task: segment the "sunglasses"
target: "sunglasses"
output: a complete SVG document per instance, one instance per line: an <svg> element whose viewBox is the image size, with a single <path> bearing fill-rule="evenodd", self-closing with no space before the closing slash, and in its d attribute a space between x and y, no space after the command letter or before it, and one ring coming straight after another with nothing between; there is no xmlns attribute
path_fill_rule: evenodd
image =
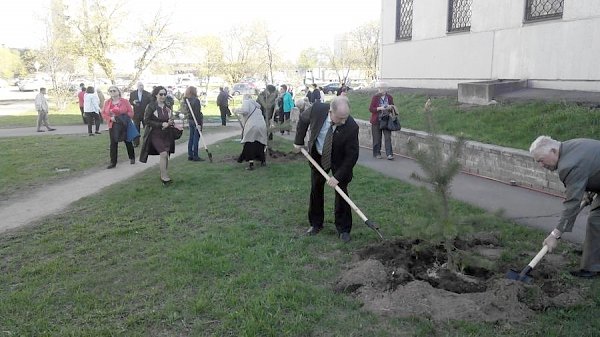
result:
<svg viewBox="0 0 600 337"><path fill-rule="evenodd" d="M109 92L119 92L117 90L111 89L113 90L109 90Z"/></svg>
<svg viewBox="0 0 600 337"><path fill-rule="evenodd" d="M160 93L157 95L161 96L165 96L168 94L164 93Z"/></svg>

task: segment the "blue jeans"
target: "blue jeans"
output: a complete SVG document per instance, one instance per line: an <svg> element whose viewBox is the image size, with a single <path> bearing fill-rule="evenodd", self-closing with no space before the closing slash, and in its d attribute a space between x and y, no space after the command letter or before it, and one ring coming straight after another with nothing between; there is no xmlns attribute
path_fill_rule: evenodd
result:
<svg viewBox="0 0 600 337"><path fill-rule="evenodd" d="M199 158L199 145L200 135L197 129L196 125L193 120L189 122L189 129L188 152L188 159L195 159Z"/></svg>

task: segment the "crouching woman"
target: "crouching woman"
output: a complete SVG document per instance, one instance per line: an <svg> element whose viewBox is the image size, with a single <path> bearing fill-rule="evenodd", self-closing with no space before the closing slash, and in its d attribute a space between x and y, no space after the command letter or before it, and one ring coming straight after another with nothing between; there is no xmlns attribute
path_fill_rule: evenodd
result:
<svg viewBox="0 0 600 337"><path fill-rule="evenodd" d="M260 105L252 99L251 95L245 94L241 108L236 109L235 113L241 116L241 120L243 128L242 133L243 131L241 143L244 144L242 152L238 158L238 162L248 161L249 163L247 170L254 170L254 160L260 161L262 167L265 165L265 152L264 150L267 143L267 127L261 111Z"/></svg>
<svg viewBox="0 0 600 337"><path fill-rule="evenodd" d="M173 182L168 173L168 165L169 155L175 152L175 142L172 130L174 127L174 118L172 110L165 103L167 96L167 90L162 86L156 86L152 92L152 100L146 108L144 115L144 123L145 129L143 137L143 143L140 156L140 162L146 163L149 155L159 155L160 178L164 186Z"/></svg>

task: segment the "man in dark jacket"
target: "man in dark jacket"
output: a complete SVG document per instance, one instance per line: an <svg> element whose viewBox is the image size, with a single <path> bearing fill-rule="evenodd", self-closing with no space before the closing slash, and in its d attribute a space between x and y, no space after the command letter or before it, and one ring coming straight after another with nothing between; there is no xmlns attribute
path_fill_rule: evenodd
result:
<svg viewBox="0 0 600 337"><path fill-rule="evenodd" d="M146 107L151 101L151 95L149 91L144 90L144 86L142 82L137 82L137 90L130 93L129 101L132 106L134 111L134 115L132 119L139 133L140 132L141 124L143 120ZM139 138L137 138L132 142L135 147L139 146Z"/></svg>
<svg viewBox="0 0 600 337"><path fill-rule="evenodd" d="M294 147L298 152L304 144L304 140L309 126L311 131L308 143L308 151L315 161L327 172L331 169L333 175L326 183L332 187L338 186L348 195L347 187L353 176L353 168L357 161L359 153L359 143L358 139L359 129L358 125L350 115L350 108L347 96L334 97L330 104L317 102L301 114L298 122ZM308 216L311 227L307 232L308 235L315 235L321 231L324 221L324 185L326 181L316 168L311 167L311 190ZM335 201L335 224L340 238L345 242L349 242L352 223L351 206L336 192Z"/></svg>
<svg viewBox="0 0 600 337"><path fill-rule="evenodd" d="M566 188L564 206L562 215L556 228L548 236L543 243L551 251L557 247L558 241L564 232L571 232L576 218L580 210L581 201L589 196L589 192L600 193L600 141L591 139L575 139L559 142L547 136L540 136L531 144L530 151L535 161L548 170L557 171L560 179ZM583 246L583 252L579 270L571 271L572 275L585 278L600 276L600 198L595 198L591 203L589 215L587 221L586 235Z"/></svg>
<svg viewBox="0 0 600 337"><path fill-rule="evenodd" d="M227 116L231 116L231 112L229 109L228 103L230 98L233 98L229 95L227 87L223 88L224 87L220 87L220 92L217 97L217 101L216 102L218 107L219 107L222 125L222 126L226 126Z"/></svg>

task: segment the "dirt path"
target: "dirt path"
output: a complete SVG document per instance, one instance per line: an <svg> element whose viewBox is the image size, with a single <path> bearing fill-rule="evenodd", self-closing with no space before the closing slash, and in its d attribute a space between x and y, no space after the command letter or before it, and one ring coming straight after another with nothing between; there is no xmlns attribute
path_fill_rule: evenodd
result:
<svg viewBox="0 0 600 337"><path fill-rule="evenodd" d="M146 164L137 162L134 166L127 163L119 163L115 169L109 170L100 170L81 177L55 183L29 192L28 197L9 201L0 208L0 233L29 224L46 216L59 212L75 201L98 192L104 188L132 177L147 169L155 169L158 178L158 170L155 166L158 162L158 156L150 156ZM223 131L203 135L208 145L233 136L239 135L239 127L228 127ZM183 154L187 154L187 142L176 145L176 150L172 157L176 157Z"/></svg>

